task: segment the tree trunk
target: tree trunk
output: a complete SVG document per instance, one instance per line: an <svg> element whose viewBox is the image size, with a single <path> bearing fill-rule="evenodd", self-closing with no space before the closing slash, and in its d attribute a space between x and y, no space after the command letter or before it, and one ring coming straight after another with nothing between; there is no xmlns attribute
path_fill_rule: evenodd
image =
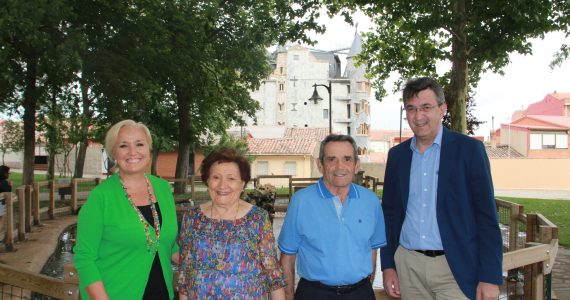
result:
<svg viewBox="0 0 570 300"><path fill-rule="evenodd" d="M452 65L450 83L448 88L446 97L449 108L451 120L451 129L458 132L467 133L466 110L466 102L468 90L468 64L467 41L465 32L466 24L465 0L456 0L453 5L454 14L456 17L456 21L453 25L452 46Z"/></svg>
<svg viewBox="0 0 570 300"><path fill-rule="evenodd" d="M26 82L26 86L24 92L24 113L23 117L24 125L24 151L22 184L27 185L32 184L34 180L35 139L36 119L36 109L38 98L38 90L36 85L37 81L37 64L38 62L36 57L30 57L27 62L27 66L25 78Z"/></svg>
<svg viewBox="0 0 570 300"><path fill-rule="evenodd" d="M47 179L49 180L53 180L55 177L55 154L49 153L47 175Z"/></svg>
<svg viewBox="0 0 570 300"><path fill-rule="evenodd" d="M88 146L88 129L90 124L91 116L90 103L88 91L88 87L86 84L84 79L82 77L81 82L82 106L82 114L80 120L80 124L81 140L78 151L78 155L76 157L74 173L74 178L82 178L83 176L87 150Z"/></svg>
<svg viewBox="0 0 570 300"><path fill-rule="evenodd" d="M77 150L78 151L76 156L74 172L73 178L83 178L84 167L88 143L85 139L84 141L80 142L78 147Z"/></svg>
<svg viewBox="0 0 570 300"><path fill-rule="evenodd" d="M183 88L177 85L176 91L179 119L179 143L178 152L175 175L175 179L187 179L188 177L189 158L190 148L190 132L191 128L189 120L189 93ZM182 182L174 184L174 193L185 193L186 182Z"/></svg>

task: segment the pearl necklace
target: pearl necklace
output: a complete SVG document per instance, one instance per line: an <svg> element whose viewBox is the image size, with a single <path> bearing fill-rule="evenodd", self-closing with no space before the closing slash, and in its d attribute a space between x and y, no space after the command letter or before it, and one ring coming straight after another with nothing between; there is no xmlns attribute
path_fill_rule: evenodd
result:
<svg viewBox="0 0 570 300"><path fill-rule="evenodd" d="M225 243L223 248L221 249L220 250L217 246L215 249L217 263L216 268L219 272L223 269L225 253L226 253L228 244L229 242L229 235L226 235ZM239 201L241 200L238 200L237 207L233 222L235 223L239 210ZM214 203L212 202L210 210L210 216L212 220L214 220L213 209ZM220 220L222 220L221 217Z"/></svg>
<svg viewBox="0 0 570 300"><path fill-rule="evenodd" d="M146 238L147 250L150 253L154 253L158 251L158 247L160 238L160 222L155 204L153 201L153 196L151 191L149 179L145 175L146 184L149 196L149 201L154 223L155 238L153 242L151 235L150 228L150 224L146 220L132 199L127 190L127 189L120 178L121 185L129 202L136 213L140 221L143 226Z"/></svg>

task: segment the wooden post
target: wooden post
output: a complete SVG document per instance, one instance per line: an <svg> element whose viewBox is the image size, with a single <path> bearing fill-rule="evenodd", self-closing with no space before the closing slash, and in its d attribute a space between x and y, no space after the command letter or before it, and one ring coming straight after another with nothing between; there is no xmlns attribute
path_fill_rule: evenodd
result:
<svg viewBox="0 0 570 300"><path fill-rule="evenodd" d="M289 178L289 192L287 194L287 198L289 198L289 203L291 203L291 196L293 196L293 176L292 176L290 177Z"/></svg>
<svg viewBox="0 0 570 300"><path fill-rule="evenodd" d="M32 199L33 203L32 207L33 219L33 225L37 225L36 226L40 225L40 187L38 182L34 182L32 186L33 186Z"/></svg>
<svg viewBox="0 0 570 300"><path fill-rule="evenodd" d="M79 181L75 178L73 178L71 182L71 213L73 214L77 214L78 210L77 192L77 181Z"/></svg>
<svg viewBox="0 0 570 300"><path fill-rule="evenodd" d="M32 219L31 202L32 204L31 197L31 185L26 185L25 188L24 198L25 200L25 226L26 232L31 232L32 223Z"/></svg>
<svg viewBox="0 0 570 300"><path fill-rule="evenodd" d="M54 219L55 209L55 182L54 180L50 180L49 183L49 205L48 212L49 218L53 220Z"/></svg>
<svg viewBox="0 0 570 300"><path fill-rule="evenodd" d="M535 242L536 240L536 231L538 227L537 222L537 216L538 215L529 213L526 218L527 219L526 230L527 243L530 242Z"/></svg>
<svg viewBox="0 0 570 300"><path fill-rule="evenodd" d="M79 283L76 268L72 265L64 265L64 275L63 279L64 285L66 292L67 299L79 299Z"/></svg>
<svg viewBox="0 0 570 300"><path fill-rule="evenodd" d="M194 203L198 203L196 201L196 197L195 193L196 189L195 182L195 177L196 176L192 175L188 178L190 179L191 191L191 198Z"/></svg>
<svg viewBox="0 0 570 300"><path fill-rule="evenodd" d="M519 216L522 212L522 206L514 204L510 207L510 213L509 234L509 248L508 246L509 251L513 251L517 249L518 226L518 218Z"/></svg>
<svg viewBox="0 0 570 300"><path fill-rule="evenodd" d="M6 251L14 251L14 238L13 233L14 229L13 212L13 201L11 192L3 192L4 197L6 209L5 219L6 223L5 238L4 242Z"/></svg>
<svg viewBox="0 0 570 300"><path fill-rule="evenodd" d="M20 241L24 241L25 239L25 211L26 207L25 202L25 188L23 187L19 187L21 188L17 188L18 203L19 213L18 234L18 240Z"/></svg>
<svg viewBox="0 0 570 300"><path fill-rule="evenodd" d="M543 300L544 298L544 275L542 272L543 268L542 267L542 263L536 263L532 265L532 280L531 278L532 292L531 299L534 300Z"/></svg>

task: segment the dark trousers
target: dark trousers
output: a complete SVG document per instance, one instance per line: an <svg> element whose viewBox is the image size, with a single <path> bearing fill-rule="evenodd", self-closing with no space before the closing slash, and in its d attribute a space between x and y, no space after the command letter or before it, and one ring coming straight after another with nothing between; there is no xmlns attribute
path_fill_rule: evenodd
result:
<svg viewBox="0 0 570 300"><path fill-rule="evenodd" d="M371 282L367 277L364 283L353 290L346 293L340 293L317 282L313 282L303 279L299 281L295 294L295 300L327 300L331 299L346 300L374 300L375 298Z"/></svg>

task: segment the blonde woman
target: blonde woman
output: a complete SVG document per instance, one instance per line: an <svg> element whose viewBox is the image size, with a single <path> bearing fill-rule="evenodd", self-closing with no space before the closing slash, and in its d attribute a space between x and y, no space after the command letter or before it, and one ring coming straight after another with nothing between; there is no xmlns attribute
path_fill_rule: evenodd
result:
<svg viewBox="0 0 570 300"><path fill-rule="evenodd" d="M106 135L105 148L111 159L115 160L119 171L107 179L93 190L79 213L77 241L74 262L79 274L80 288L82 299L174 299L174 293L172 285L173 279L171 260L177 261L178 248L175 242L177 231L177 222L174 201L168 182L145 173L149 170L151 159L150 149L152 142L148 128L143 124L127 119L112 126Z"/></svg>

